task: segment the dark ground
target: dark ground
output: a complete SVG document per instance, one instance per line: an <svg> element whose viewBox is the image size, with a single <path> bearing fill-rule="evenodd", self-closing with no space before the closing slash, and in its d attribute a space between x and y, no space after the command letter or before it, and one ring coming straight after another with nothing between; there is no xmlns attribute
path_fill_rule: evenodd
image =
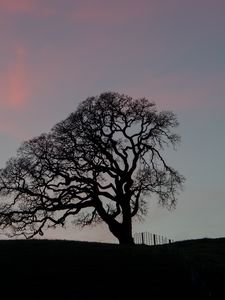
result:
<svg viewBox="0 0 225 300"><path fill-rule="evenodd" d="M0 292L5 296L0 299L59 299L63 300L72 299L155 299L159 297L167 297L179 299L194 299L198 296L205 299L213 297L219 298L220 293L224 294L225 266L225 238L211 239L192 240L157 246L146 246L142 245L124 246L110 244L64 241L34 240L14 240L0 241L0 256L1 260L0 271Z"/></svg>

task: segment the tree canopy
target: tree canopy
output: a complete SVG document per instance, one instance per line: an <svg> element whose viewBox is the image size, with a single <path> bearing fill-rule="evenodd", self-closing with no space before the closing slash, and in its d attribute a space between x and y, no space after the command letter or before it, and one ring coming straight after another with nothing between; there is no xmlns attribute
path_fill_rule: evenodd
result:
<svg viewBox="0 0 225 300"><path fill-rule="evenodd" d="M136 216L143 217L147 212L147 204L155 195L161 205L168 208L175 207L178 193L185 178L167 163L164 153L167 147L171 146L175 147L179 143L180 137L173 131L178 125L177 116L171 111L157 111L155 104L144 98L138 99L112 92L107 92L95 97L91 97L80 103L76 111L72 113L64 120L55 125L49 133L41 135L23 143L18 150L16 157L11 158L0 172L0 193L1 197L0 216L0 227L13 236L22 234L29 238L42 233L46 227L59 225L64 226L67 219L83 226L104 221L107 225L112 234L117 237L120 243L132 243L132 218Z"/></svg>

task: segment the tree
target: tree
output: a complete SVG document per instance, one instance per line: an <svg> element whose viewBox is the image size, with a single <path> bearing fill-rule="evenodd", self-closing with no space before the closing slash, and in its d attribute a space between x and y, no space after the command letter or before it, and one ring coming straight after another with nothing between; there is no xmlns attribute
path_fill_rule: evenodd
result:
<svg viewBox="0 0 225 300"><path fill-rule="evenodd" d="M155 105L146 99L133 99L128 96L110 92L102 94L98 97L91 97L80 104L77 110L66 119L55 125L48 134L44 134L23 143L19 149L16 156L8 161L5 168L0 171L0 194L3 200L0 207L0 226L4 229L10 228L10 236L21 235L30 238L38 234L43 234L43 229L50 226L65 225L66 220L72 218L75 223L84 226L103 221L107 224L112 234L122 243L132 244L132 218L136 216L143 217L147 212L147 203L155 193L160 204L168 208L175 207L178 193L184 180L183 176L167 164L166 160L163 155L166 146L176 146L181 138L172 131L178 124L177 119L174 113L167 111L158 112Z"/></svg>

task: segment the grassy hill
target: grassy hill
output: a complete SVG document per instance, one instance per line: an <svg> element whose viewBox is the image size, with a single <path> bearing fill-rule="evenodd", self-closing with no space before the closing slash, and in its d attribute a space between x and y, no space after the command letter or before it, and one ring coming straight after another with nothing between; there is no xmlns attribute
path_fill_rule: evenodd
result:
<svg viewBox="0 0 225 300"><path fill-rule="evenodd" d="M215 297L222 291L225 277L225 238L218 239L205 239L184 241L166 245L152 246L137 245L133 246L123 246L112 244L67 241L31 240L0 240L0 274L1 292L7 295L7 299L105 299L154 299L159 296L174 297L178 299L190 298L194 296Z"/></svg>

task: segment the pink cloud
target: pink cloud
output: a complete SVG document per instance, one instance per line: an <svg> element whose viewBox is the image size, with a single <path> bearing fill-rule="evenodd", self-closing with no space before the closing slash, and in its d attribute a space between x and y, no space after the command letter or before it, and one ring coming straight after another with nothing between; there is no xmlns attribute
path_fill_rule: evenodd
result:
<svg viewBox="0 0 225 300"><path fill-rule="evenodd" d="M7 62L9 66L0 69L0 103L2 111L13 111L14 115L11 119L14 127L9 130L22 131L22 126L31 134L47 129L55 123L64 114L75 108L73 102L82 100L87 96L94 95L109 89L128 94L134 97L148 97L157 103L163 109L179 110L196 108L205 105L211 106L215 103L209 101L209 95L213 96L214 90L219 90L225 78L213 75L209 78L195 78L190 74L174 74L155 76L154 71L146 68L139 69L138 60L142 66L145 57L150 56L149 62L160 61L167 61L168 52L176 51L176 44L167 44L163 36L158 35L158 30L149 33L153 41L149 47L139 35L144 34L140 31L136 32L126 29L130 26L119 26L119 31L103 30L107 27L111 29L114 25L128 22L136 27L136 22L142 22L142 17L147 15L152 23L160 14L160 6L153 1L142 0L138 1L102 1L94 0L92 1L73 1L68 1L74 9L69 10L66 4L64 10L57 10L58 15L71 18L77 22L98 25L97 30L91 26L83 28L83 24L78 24L70 38L65 35L57 34L58 43L54 36L48 35L55 26L53 22L48 29L47 22L38 30L37 41L41 36L39 48L32 52L27 49L34 49L31 40L25 40L26 36L32 39L29 35L15 36L13 28L18 25L17 18L12 18L16 23L10 24L8 34L3 32L4 47L3 66ZM50 1L20 0L0 0L0 8L12 12L24 12L38 16L54 14L54 7L50 5ZM2 112L3 117L7 122L7 113ZM15 57L12 61L10 53L14 51ZM188 41L178 49L187 47ZM58 19L50 21L66 21L62 18ZM6 122L4 126L9 128L10 124ZM42 120L36 118L37 114L41 116ZM7 48L11 42L11 49ZM63 36L62 43L59 37ZM17 117L19 112L21 119ZM174 13L171 8L170 14ZM82 33L77 35L76 31ZM34 131L35 125L38 129ZM27 45L22 47L18 45Z"/></svg>
<svg viewBox="0 0 225 300"><path fill-rule="evenodd" d="M87 1L89 2L80 1L78 5L68 14L74 21L88 23L100 23L104 22L106 24L120 24L132 19L135 21L135 18L139 16L144 16L146 12L146 9L152 6L147 0L140 0L137 5L137 1L106 1L98 0L96 1Z"/></svg>
<svg viewBox="0 0 225 300"><path fill-rule="evenodd" d="M27 68L25 59L26 55L26 52L24 48L18 47L16 50L16 60L14 65L10 68L8 76L8 97L7 101L9 106L16 108L21 106L25 104L29 95L29 88L27 80Z"/></svg>
<svg viewBox="0 0 225 300"><path fill-rule="evenodd" d="M10 12L28 12L33 11L36 5L36 0L0 0L0 8Z"/></svg>
<svg viewBox="0 0 225 300"><path fill-rule="evenodd" d="M221 112L224 110L225 106L224 98L222 96L224 93L224 89L225 75L219 73L202 76L202 78L195 78L194 74L182 73L171 74L170 75L157 77L152 75L147 78L143 78L140 82L133 83L133 86L127 85L121 92L130 94L134 97L146 97L155 102L160 109L179 110L183 110L214 109Z"/></svg>
<svg viewBox="0 0 225 300"><path fill-rule="evenodd" d="M30 94L30 90L28 80L28 64L26 59L27 55L25 48L17 46L14 52L15 58L13 62L9 64L7 69L2 71L0 75L2 85L0 90L1 100L1 105L6 108L6 107L12 109L16 108L20 108L25 105Z"/></svg>
<svg viewBox="0 0 225 300"><path fill-rule="evenodd" d="M47 5L47 4L39 0L0 0L0 9L5 11L9 13L18 14L23 13L27 14L31 14L40 16L47 17L54 15L55 15L56 12L54 6Z"/></svg>

